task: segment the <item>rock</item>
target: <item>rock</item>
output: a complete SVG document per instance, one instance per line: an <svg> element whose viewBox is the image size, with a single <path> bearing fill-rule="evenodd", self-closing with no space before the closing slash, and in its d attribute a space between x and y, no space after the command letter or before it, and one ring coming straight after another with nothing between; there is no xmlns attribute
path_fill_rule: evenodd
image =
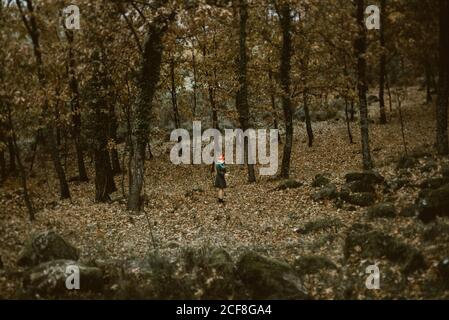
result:
<svg viewBox="0 0 449 320"><path fill-rule="evenodd" d="M363 193L353 193L346 196L346 194L343 199L344 200L352 205L356 205L362 207L367 207L373 205L375 202L374 194L365 192Z"/></svg>
<svg viewBox="0 0 449 320"><path fill-rule="evenodd" d="M346 238L344 246L344 254L347 259L354 254L359 255L363 258L379 259L384 257L390 261L402 265L403 271L407 273L412 272L425 267L425 261L423 255L416 249L407 244L403 243L391 236L385 234L379 231L373 230L369 231L370 227L363 228L358 225L351 229Z"/></svg>
<svg viewBox="0 0 449 320"><path fill-rule="evenodd" d="M342 224L340 220L335 218L318 218L320 219L313 220L308 222L304 224L304 226L296 229L296 232L302 234L308 234L313 232L317 232L333 228L334 229L342 226Z"/></svg>
<svg viewBox="0 0 449 320"><path fill-rule="evenodd" d="M288 189L294 189L299 188L303 186L303 183L300 182L292 179L288 179L281 182L277 188L274 190L279 191L280 191Z"/></svg>
<svg viewBox="0 0 449 320"><path fill-rule="evenodd" d="M237 264L237 273L253 299L265 300L284 299L309 299L308 295L302 284L300 279L295 273L292 267L286 263L273 259L265 257L251 251L241 255Z"/></svg>
<svg viewBox="0 0 449 320"><path fill-rule="evenodd" d="M234 273L234 266L233 261L229 253L225 249L221 248L215 248L209 252L207 256L207 260L206 264L211 268L215 269L219 274L227 274L229 275Z"/></svg>
<svg viewBox="0 0 449 320"><path fill-rule="evenodd" d="M391 203L380 203L375 205L368 209L367 213L368 217L373 218L395 218L396 216L396 210L393 204Z"/></svg>
<svg viewBox="0 0 449 320"><path fill-rule="evenodd" d="M294 267L297 272L302 275L314 274L318 272L323 269L331 269L338 270L337 266L329 259L325 257L319 256L304 256L297 259L294 263Z"/></svg>
<svg viewBox="0 0 449 320"><path fill-rule="evenodd" d="M221 248L214 248L208 255L207 262L200 272L204 275L207 275L209 279L207 279L203 282L206 282L204 296L210 299L222 299L228 296L231 296L233 292L235 284L235 267L232 258L226 250Z"/></svg>
<svg viewBox="0 0 449 320"><path fill-rule="evenodd" d="M393 191L397 191L404 187L409 185L410 184L410 180L406 178L395 178L388 183L388 188L392 190ZM388 190L387 191L388 193Z"/></svg>
<svg viewBox="0 0 449 320"><path fill-rule="evenodd" d="M73 260L78 260L79 256L77 249L72 246L68 243L59 235L52 231L45 231L33 235L28 239L19 255L17 263L20 266L34 266L47 261L60 259Z"/></svg>
<svg viewBox="0 0 449 320"><path fill-rule="evenodd" d="M401 210L399 215L402 217L414 217L416 216L418 207L415 205L413 204L405 207Z"/></svg>
<svg viewBox="0 0 449 320"><path fill-rule="evenodd" d="M449 258L447 257L445 258L443 258L438 264L438 270L439 276L446 287L449 287Z"/></svg>
<svg viewBox="0 0 449 320"><path fill-rule="evenodd" d="M41 264L35 267L31 268L28 272L24 273L23 286L25 291L30 294L51 295L60 295L72 291L67 289L66 284L67 277L73 274L73 271L68 269L70 267L77 267L79 270L80 289L84 292L100 292L103 288L103 281L102 272L99 268L91 267L81 263L70 260L53 260ZM74 283L73 281L69 283Z"/></svg>
<svg viewBox="0 0 449 320"><path fill-rule="evenodd" d="M363 181L369 184L378 184L384 182L385 179L378 173L374 171L365 171L363 172L351 172L345 175L346 181L348 183L355 181Z"/></svg>
<svg viewBox="0 0 449 320"><path fill-rule="evenodd" d="M424 223L428 223L436 219L437 216L449 216L449 184L435 190L430 191L425 197L419 200L418 211L418 218Z"/></svg>
<svg viewBox="0 0 449 320"><path fill-rule="evenodd" d="M354 181L347 184L348 189L349 189L353 192L359 193L362 192L375 193L375 187L371 184L363 180L356 180L358 181Z"/></svg>
<svg viewBox="0 0 449 320"><path fill-rule="evenodd" d="M326 200L334 199L338 197L337 187L333 184L328 184L319 191L318 192L314 194L313 198L315 201Z"/></svg>
<svg viewBox="0 0 449 320"><path fill-rule="evenodd" d="M316 175L312 183L312 187L322 187L327 185L331 182L330 181L324 174L319 174L317 175Z"/></svg>

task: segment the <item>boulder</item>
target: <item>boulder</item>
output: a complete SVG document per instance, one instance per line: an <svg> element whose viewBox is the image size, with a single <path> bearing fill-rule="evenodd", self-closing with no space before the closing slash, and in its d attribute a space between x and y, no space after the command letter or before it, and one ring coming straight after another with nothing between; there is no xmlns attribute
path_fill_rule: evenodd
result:
<svg viewBox="0 0 449 320"><path fill-rule="evenodd" d="M402 265L403 271L409 273L425 267L425 261L423 255L416 249L409 245L405 244L391 236L376 230L372 230L369 226L359 225L355 225L349 232L345 240L344 249L344 254L347 259L352 255L358 255L363 258L367 258L376 259L385 258L392 262Z"/></svg>
<svg viewBox="0 0 449 320"><path fill-rule="evenodd" d="M323 174L317 174L314 179L312 183L312 187L322 187L329 184L330 182L330 180Z"/></svg>
<svg viewBox="0 0 449 320"><path fill-rule="evenodd" d="M313 195L313 199L316 201L327 200L334 199L338 197L337 187L333 184L329 184L325 186L319 191Z"/></svg>
<svg viewBox="0 0 449 320"><path fill-rule="evenodd" d="M418 217L423 223L428 223L436 219L437 216L449 216L449 184L448 184L438 189L430 191L428 194L418 201Z"/></svg>
<svg viewBox="0 0 449 320"><path fill-rule="evenodd" d="M281 182L275 190L278 191L280 191L290 189L294 189L299 188L303 186L303 183L300 182L292 179L288 179Z"/></svg>
<svg viewBox="0 0 449 320"><path fill-rule="evenodd" d="M352 194L340 193L340 195L343 200L353 205L356 205L362 207L367 207L372 206L375 202L375 198L373 194L371 193L363 192L365 193L350 193Z"/></svg>
<svg viewBox="0 0 449 320"><path fill-rule="evenodd" d="M361 172L351 172L346 174L345 177L347 183L349 183L355 181L363 181L369 184L378 184L384 182L385 179L378 173L374 171L365 171Z"/></svg>
<svg viewBox="0 0 449 320"><path fill-rule="evenodd" d="M301 227L296 229L296 232L302 234L308 234L313 232L317 232L330 229L334 229L338 228L342 226L342 222L338 219L334 218L318 218L320 219L312 220L306 223Z"/></svg>
<svg viewBox="0 0 449 320"><path fill-rule="evenodd" d="M308 295L302 284L300 279L296 274L294 270L291 266L284 262L262 256L252 251L249 251L242 254L237 264L237 273L253 299L267 300L276 299L308 299Z"/></svg>
<svg viewBox="0 0 449 320"><path fill-rule="evenodd" d="M72 291L67 288L66 282L74 284L73 280L68 279L69 276L74 274L75 267L79 270L79 290L86 292L101 292L103 288L103 281L102 272L99 268L87 266L87 265L71 260L53 260L41 264L35 267L31 268L28 272L24 273L23 284L24 291L32 295L38 294L46 296L59 295Z"/></svg>
<svg viewBox="0 0 449 320"><path fill-rule="evenodd" d="M17 263L20 266L35 266L41 263L53 260L61 259L72 260L78 260L79 256L77 249L64 240L61 236L52 231L46 231L34 234L28 239L19 255Z"/></svg>
<svg viewBox="0 0 449 320"><path fill-rule="evenodd" d="M368 181L360 180L356 180L358 181L353 181L349 183L346 184L347 188L353 192L360 193L362 192L375 193L375 188L373 185L373 184L366 182Z"/></svg>
<svg viewBox="0 0 449 320"><path fill-rule="evenodd" d="M380 203L370 207L367 211L367 216L370 218L395 218L396 216L396 210L393 204L391 203Z"/></svg>

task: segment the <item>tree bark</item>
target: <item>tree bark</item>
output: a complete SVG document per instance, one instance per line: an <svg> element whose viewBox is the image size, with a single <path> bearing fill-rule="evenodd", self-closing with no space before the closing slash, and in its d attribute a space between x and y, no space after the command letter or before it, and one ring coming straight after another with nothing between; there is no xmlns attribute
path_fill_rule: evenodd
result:
<svg viewBox="0 0 449 320"><path fill-rule="evenodd" d="M380 44L381 48L380 67L379 91L380 120L380 124L387 124L387 119L385 109L385 99L384 95L385 91L385 83L386 63L385 32L386 24L386 20L385 18L387 14L386 11L386 0L381 0L381 14L380 19L381 23L380 34Z"/></svg>
<svg viewBox="0 0 449 320"><path fill-rule="evenodd" d="M449 154L448 129L448 118L449 72L449 31L448 33L449 25L449 4L447 0L439 0L439 21L440 25L439 40L439 76L438 91L437 112L436 116L437 122L437 132L436 143L438 154L445 155Z"/></svg>
<svg viewBox="0 0 449 320"><path fill-rule="evenodd" d="M70 104L71 106L72 118L71 116L72 124L72 136L75 142L75 146L78 170L78 175L79 181L83 182L87 182L88 178L84 160L84 154L81 141L81 114L80 101L79 86L78 81L76 77L76 64L75 57L73 51L73 44L74 38L73 31L65 29L65 33L69 44L68 55L69 84L69 87L72 95Z"/></svg>
<svg viewBox="0 0 449 320"><path fill-rule="evenodd" d="M173 112L173 117L175 125L175 127L177 130L180 126L180 120L178 107L177 96L176 82L175 75L175 62L174 57L170 57L170 71L171 89L170 87Z"/></svg>
<svg viewBox="0 0 449 320"><path fill-rule="evenodd" d="M192 46L192 59L193 79L193 109L192 111L194 119L196 117L197 107L197 67L196 62L195 49L193 45Z"/></svg>
<svg viewBox="0 0 449 320"><path fill-rule="evenodd" d="M137 83L138 92L134 107L133 119L131 137L131 164L129 170L130 175L129 180L129 193L127 206L130 211L140 211L142 204L142 198L141 194L144 180L145 158L145 150L148 143L150 124L151 107L157 84L159 80L162 59L163 47L162 39L167 29L169 21L174 17L174 12L168 18L162 15L155 18L148 26L148 30L145 38L141 65Z"/></svg>
<svg viewBox="0 0 449 320"><path fill-rule="evenodd" d="M355 48L357 59L358 85L358 91L360 110L360 120L362 147L363 168L366 170L372 169L373 166L371 158L369 140L369 123L368 119L367 96L366 98L367 91L366 66L366 60L365 56L366 52L366 28L364 22L364 12L365 8L364 4L364 0L356 0L356 12L357 22L359 29L355 44Z"/></svg>
<svg viewBox="0 0 449 320"><path fill-rule="evenodd" d="M291 154L293 141L293 115L291 103L291 77L290 73L291 69L292 45L291 26L291 15L289 3L282 3L279 14L282 33L282 39L281 58L279 74L282 93L282 104L284 115L285 127L286 133L281 168L281 172L280 176L283 178L289 178Z"/></svg>
<svg viewBox="0 0 449 320"><path fill-rule="evenodd" d="M303 94L303 100L305 116L306 127L308 138L308 146L311 147L313 146L314 137L313 132L308 103L308 95L307 90L305 87Z"/></svg>
<svg viewBox="0 0 449 320"><path fill-rule="evenodd" d="M239 116L239 121L243 131L245 131L250 128L250 119L248 97L247 65L248 60L247 51L247 32L248 10L246 0L239 0L239 48L238 71L239 89L237 93L237 109ZM254 165L248 163L248 144L249 146L248 138L245 138L244 144L245 154L244 158L248 169L248 182L252 183L256 182L254 167Z"/></svg>

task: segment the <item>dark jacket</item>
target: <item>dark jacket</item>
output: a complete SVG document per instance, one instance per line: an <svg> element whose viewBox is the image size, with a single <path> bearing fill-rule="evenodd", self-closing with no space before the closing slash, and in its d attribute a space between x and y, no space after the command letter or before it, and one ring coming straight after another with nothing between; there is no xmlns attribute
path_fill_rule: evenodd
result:
<svg viewBox="0 0 449 320"><path fill-rule="evenodd" d="M214 186L217 188L223 189L227 187L226 181L225 178L226 168L222 165L216 164L215 167L216 173L215 182Z"/></svg>

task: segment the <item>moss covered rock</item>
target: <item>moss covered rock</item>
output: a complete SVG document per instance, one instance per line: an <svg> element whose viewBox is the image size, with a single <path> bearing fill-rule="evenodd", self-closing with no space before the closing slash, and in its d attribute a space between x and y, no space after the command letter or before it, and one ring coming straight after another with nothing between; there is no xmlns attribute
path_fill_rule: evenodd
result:
<svg viewBox="0 0 449 320"><path fill-rule="evenodd" d="M423 255L416 249L409 245L405 244L391 236L376 230L371 230L369 227L365 228L358 226L356 228L352 228L345 239L344 250L345 257L348 258L352 255L357 255L363 258L385 258L392 262L402 265L404 272L412 272L425 267L425 261Z"/></svg>
<svg viewBox="0 0 449 320"><path fill-rule="evenodd" d="M281 182L275 190L278 191L280 191L290 189L294 189L299 188L303 186L303 183L292 179L288 179Z"/></svg>
<svg viewBox="0 0 449 320"><path fill-rule="evenodd" d="M28 272L24 273L23 287L27 294L31 295L38 294L45 296L61 295L69 293L66 283L68 276L73 275L77 272L79 272L79 290L83 292L102 292L104 282L102 272L99 268L87 266L87 265L71 260L53 260L41 264L35 267L31 268ZM75 280L69 279L69 284L75 284Z"/></svg>
<svg viewBox="0 0 449 320"><path fill-rule="evenodd" d="M79 256L77 249L64 240L61 236L52 231L46 231L31 235L31 236L27 241L19 256L17 263L20 266L35 266L41 263L53 260L61 259L72 260L78 260Z"/></svg>
<svg viewBox="0 0 449 320"><path fill-rule="evenodd" d="M367 207L373 205L375 202L375 198L373 194L368 192L364 192L362 193L352 193L348 194L344 193L339 193L342 198L342 199L351 204L363 207Z"/></svg>
<svg viewBox="0 0 449 320"><path fill-rule="evenodd" d="M396 217L396 210L393 204L391 203L380 203L370 207L367 211L367 216L370 218L392 218Z"/></svg>
<svg viewBox="0 0 449 320"><path fill-rule="evenodd" d="M425 223L431 222L438 216L449 216L449 184L435 190L430 191L421 199L419 199L418 218Z"/></svg>
<svg viewBox="0 0 449 320"><path fill-rule="evenodd" d="M351 172L346 174L345 178L347 183L353 182L356 181L364 181L365 183L372 184L378 184L384 182L385 178L375 171L365 171L361 172Z"/></svg>
<svg viewBox="0 0 449 320"><path fill-rule="evenodd" d="M307 299L308 295L299 278L295 273L292 267L286 263L274 259L268 258L251 251L242 254L237 264L237 273L253 299Z"/></svg>

